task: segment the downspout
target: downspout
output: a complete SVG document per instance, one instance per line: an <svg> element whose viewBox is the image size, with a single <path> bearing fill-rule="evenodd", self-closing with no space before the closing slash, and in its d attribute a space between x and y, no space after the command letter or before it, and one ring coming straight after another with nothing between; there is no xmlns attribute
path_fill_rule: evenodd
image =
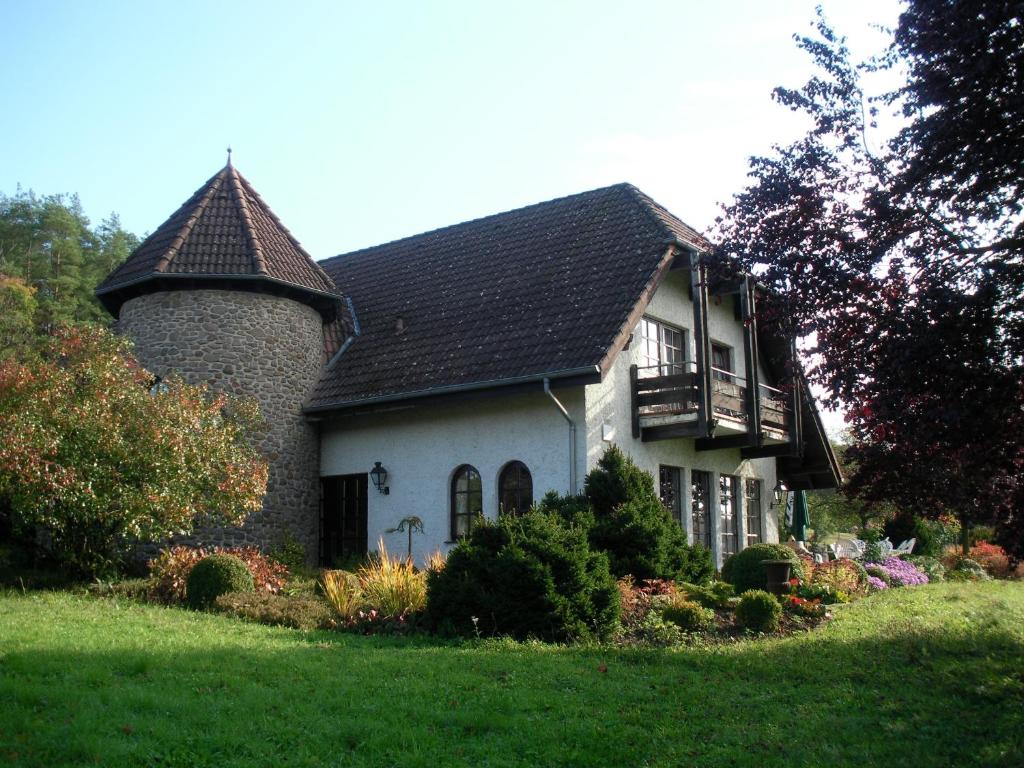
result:
<svg viewBox="0 0 1024 768"><path fill-rule="evenodd" d="M577 491L576 475L577 471L576 462L577 447L576 432L576 424L570 416L567 410L552 392L550 388L550 378L544 378L543 383L544 391L552 401L569 424L569 487L571 495L576 495Z"/></svg>

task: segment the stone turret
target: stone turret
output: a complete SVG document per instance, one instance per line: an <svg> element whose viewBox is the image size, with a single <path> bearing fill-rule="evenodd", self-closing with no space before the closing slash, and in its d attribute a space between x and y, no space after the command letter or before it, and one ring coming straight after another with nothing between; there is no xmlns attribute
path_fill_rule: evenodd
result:
<svg viewBox="0 0 1024 768"><path fill-rule="evenodd" d="M319 514L319 443L316 429L303 417L302 406L324 369L324 325L339 322L342 298L332 281L302 248L244 178L228 163L148 238L95 290L99 299L117 320L117 328L135 342L137 358L158 377L176 373L191 382L208 381L215 389L256 398L269 427L257 440L270 465L268 491L261 511L250 516L242 528L200 530L194 538L202 543L251 544L266 548L279 544L286 532L302 543L311 559L317 554Z"/></svg>

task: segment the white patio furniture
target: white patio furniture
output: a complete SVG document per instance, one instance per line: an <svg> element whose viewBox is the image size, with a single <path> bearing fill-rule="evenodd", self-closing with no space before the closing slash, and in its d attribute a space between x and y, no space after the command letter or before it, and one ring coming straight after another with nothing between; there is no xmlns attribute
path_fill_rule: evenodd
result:
<svg viewBox="0 0 1024 768"><path fill-rule="evenodd" d="M895 548L892 553L895 556L907 555L911 554L916 543L916 538L911 538L904 541Z"/></svg>
<svg viewBox="0 0 1024 768"><path fill-rule="evenodd" d="M892 542L887 537L878 542L880 550L881 558L887 558L893 555L894 549Z"/></svg>

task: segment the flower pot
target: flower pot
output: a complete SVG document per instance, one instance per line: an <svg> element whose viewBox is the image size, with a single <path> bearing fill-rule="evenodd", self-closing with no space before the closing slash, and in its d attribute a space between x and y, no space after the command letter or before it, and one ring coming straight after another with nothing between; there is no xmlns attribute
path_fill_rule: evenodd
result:
<svg viewBox="0 0 1024 768"><path fill-rule="evenodd" d="M777 560L765 560L761 561L764 566L766 571L767 591L773 594L780 595L788 591L790 575L793 563L787 559L779 559Z"/></svg>

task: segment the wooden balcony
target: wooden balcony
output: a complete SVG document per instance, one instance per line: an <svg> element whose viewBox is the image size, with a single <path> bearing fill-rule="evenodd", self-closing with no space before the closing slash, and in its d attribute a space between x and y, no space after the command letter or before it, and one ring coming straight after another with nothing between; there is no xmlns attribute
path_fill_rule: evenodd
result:
<svg viewBox="0 0 1024 768"><path fill-rule="evenodd" d="M760 446L789 443L793 414L793 400L785 391L758 383L758 397L751 398L746 379L732 372L712 368L710 408L706 427L701 424L700 414L701 402L700 382L695 363L688 362L646 367L634 367L632 377L633 424L635 435L646 441L684 437L701 438L735 438L720 447ZM753 436L750 415L751 402L759 409L759 434Z"/></svg>

